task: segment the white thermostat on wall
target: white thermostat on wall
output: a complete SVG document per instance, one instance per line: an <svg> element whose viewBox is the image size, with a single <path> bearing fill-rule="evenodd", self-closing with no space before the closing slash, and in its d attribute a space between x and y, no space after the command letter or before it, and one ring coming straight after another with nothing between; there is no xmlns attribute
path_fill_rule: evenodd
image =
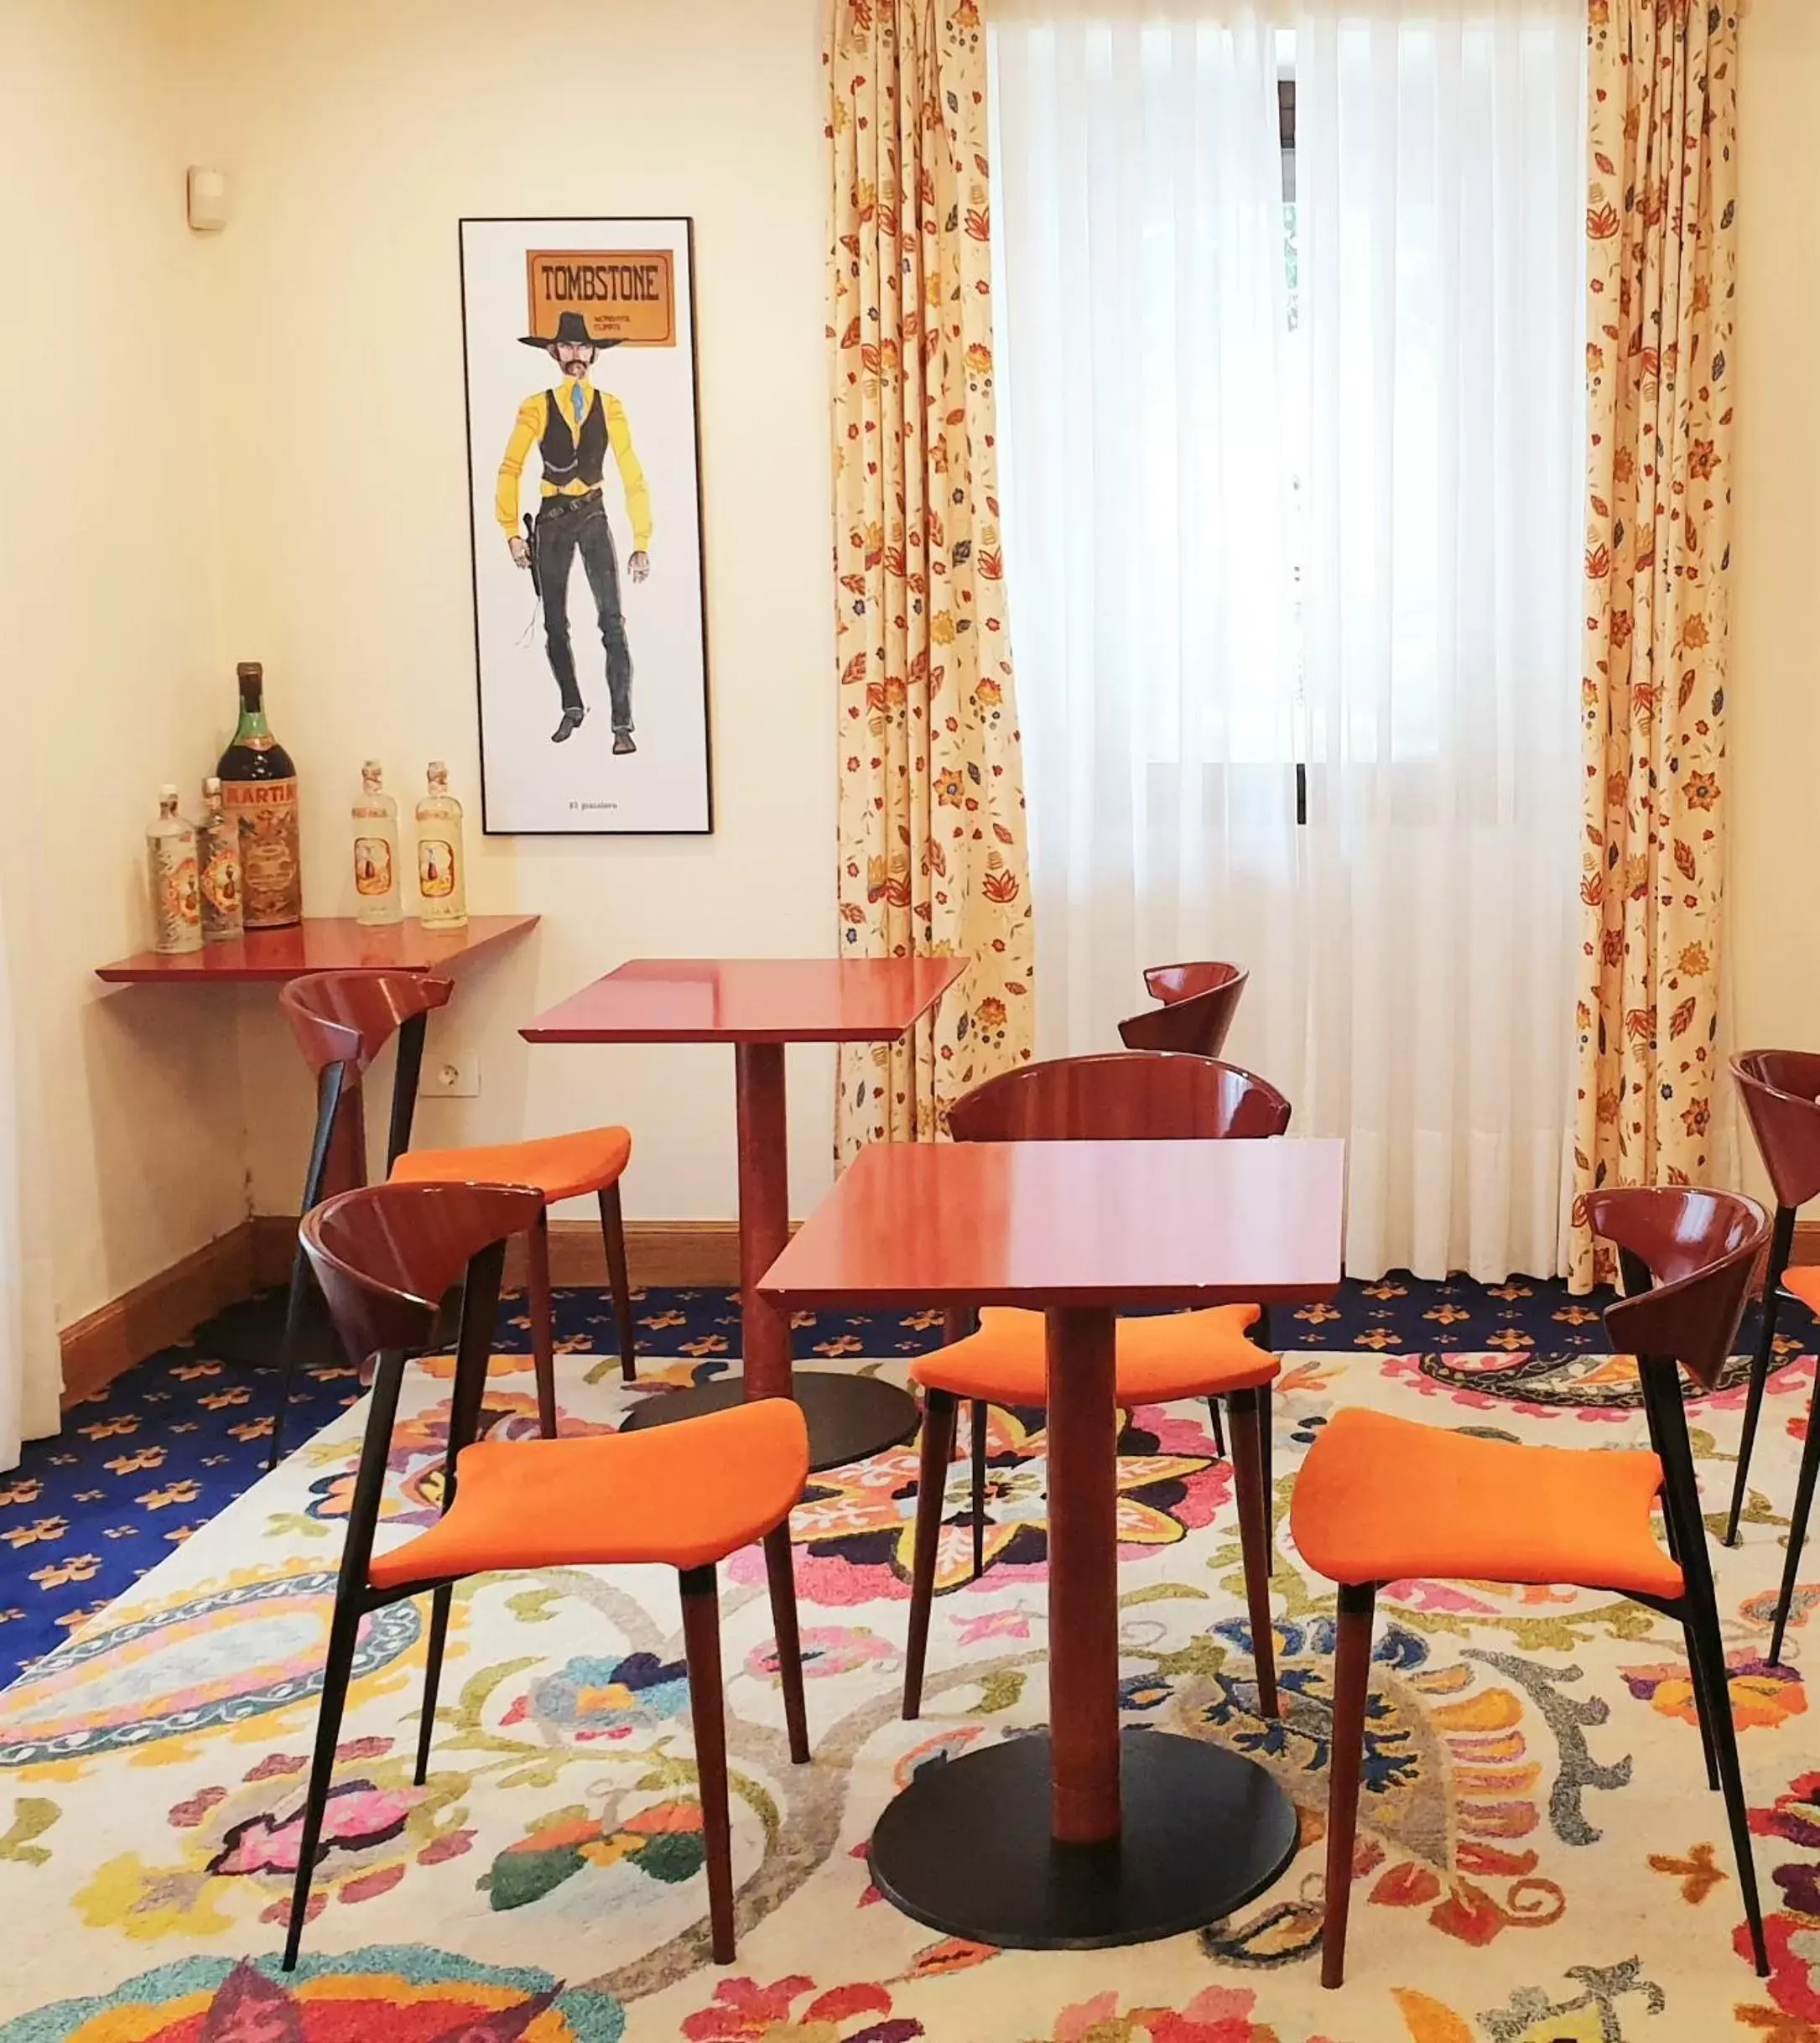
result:
<svg viewBox="0 0 1820 2043"><path fill-rule="evenodd" d="M217 232L225 228L229 218L228 187L224 173L202 166L190 166L187 172L187 213L189 227L198 232Z"/></svg>

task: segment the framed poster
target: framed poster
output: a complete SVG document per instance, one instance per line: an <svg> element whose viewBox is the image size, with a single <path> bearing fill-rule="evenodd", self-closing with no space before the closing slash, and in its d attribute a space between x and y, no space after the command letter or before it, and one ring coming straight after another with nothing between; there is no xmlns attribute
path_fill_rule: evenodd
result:
<svg viewBox="0 0 1820 2043"><path fill-rule="evenodd" d="M700 834L712 830L691 228L689 219L463 219L460 236L483 829L489 834Z"/></svg>

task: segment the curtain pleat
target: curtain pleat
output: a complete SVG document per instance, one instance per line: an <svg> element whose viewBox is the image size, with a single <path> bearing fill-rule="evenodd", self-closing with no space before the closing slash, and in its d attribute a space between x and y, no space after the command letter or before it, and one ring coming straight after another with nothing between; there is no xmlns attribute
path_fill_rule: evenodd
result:
<svg viewBox="0 0 1820 2043"><path fill-rule="evenodd" d="M1609 1271L1583 1222L1583 1195L1604 1185L1701 1183L1710 1178L1718 1072L1733 427L1730 363L1736 278L1736 8L1681 0L1593 0L1589 36L1589 399L1583 706L1584 834L1572 1282L1582 1290Z"/></svg>
<svg viewBox="0 0 1820 2043"><path fill-rule="evenodd" d="M834 0L828 39L833 200L830 323L839 694L840 945L844 956L962 954L973 966L933 1014L899 1044L845 1051L839 1079L838 1151L844 1161L866 1141L927 1138L942 1132L951 1100L1032 1052L1031 921L1021 753L1006 619L997 500L985 35L974 0Z"/></svg>

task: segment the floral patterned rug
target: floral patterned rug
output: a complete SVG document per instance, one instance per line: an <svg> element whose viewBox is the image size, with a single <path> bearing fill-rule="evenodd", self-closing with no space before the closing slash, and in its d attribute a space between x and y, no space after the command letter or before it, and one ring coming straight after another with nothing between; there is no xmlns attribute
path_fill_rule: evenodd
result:
<svg viewBox="0 0 1820 2043"><path fill-rule="evenodd" d="M1332 1595L1297 1562L1284 1520L1296 1463L1337 1405L1361 1402L1456 1427L1594 1449L1644 1438L1620 1369L1514 1375L1511 1354L1399 1354L1292 1352L1277 1401L1280 1723L1257 1717L1230 1482L1195 1406L1141 1409L1121 1443L1122 1704L1127 1718L1225 1742L1271 1766L1302 1811L1303 1849L1276 1889L1206 1932L1110 1953L1004 1953L939 1936L899 1916L868 1886L865 1839L883 1803L917 1767L1043 1721L1045 1528L1040 1415L994 1418L987 1573L969 1578L965 1464L956 1463L923 1720L897 1718L915 1463L907 1450L819 1480L794 1517L815 1762L789 1766L761 1563L755 1551L722 1571L741 1952L728 1969L707 1961L699 1826L673 1578L663 1570L572 1571L478 1580L459 1591L430 1780L409 1783L423 1614L408 1604L380 1614L363 1637L303 1964L289 1978L276 1967L358 1411L346 1413L86 1623L0 1701L0 2043L318 2043L319 2039L550 2043L1637 2043L1659 2037L1820 2043L1820 1744L1800 1673L1815 1594L1803 1598L1784 1672L1761 1661L1813 1367L1810 1356L1777 1372L1741 1550L1719 1555L1722 1603L1776 1973L1751 1975L1719 1799L1706 1791L1679 1631L1639 1607L1576 1591L1403 1583L1382 1595L1346 1988L1318 1986ZM448 1367L412 1371L387 1513L401 1529L434 1513ZM1734 1386L1689 1408L1709 1507L1727 1496L1743 1394ZM560 1359L566 1426L604 1430L637 1397L578 1351ZM528 1365L496 1365L488 1423L504 1436L535 1430Z"/></svg>

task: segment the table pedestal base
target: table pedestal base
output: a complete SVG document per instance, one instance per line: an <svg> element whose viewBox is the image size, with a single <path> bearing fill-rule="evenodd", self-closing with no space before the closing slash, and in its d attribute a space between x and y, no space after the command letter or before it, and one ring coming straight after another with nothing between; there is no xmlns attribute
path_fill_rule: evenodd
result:
<svg viewBox="0 0 1820 2043"><path fill-rule="evenodd" d="M1060 1844L1050 1836L1050 1744L1047 1734L1022 1736L923 1769L881 1817L870 1846L871 1880L901 1911L941 1932L1003 1947L1036 1949L1093 1948L1142 1943L1219 1921L1279 1879L1294 1855L1298 1835L1295 1807L1262 1767L1207 1741L1154 1731L1127 1729L1121 1734L1121 1837L1106 1844Z"/></svg>
<svg viewBox="0 0 1820 2043"><path fill-rule="evenodd" d="M190 1338L201 1355L237 1368L277 1370L281 1359L288 1302L288 1290L280 1287L230 1305L197 1328ZM327 1318L320 1295L312 1289L306 1307L294 1363L299 1370L346 1366L346 1358Z"/></svg>
<svg viewBox="0 0 1820 2043"><path fill-rule="evenodd" d="M914 1438L920 1425L920 1407L905 1391L883 1380L833 1371L799 1369L793 1374L793 1394L808 1422L811 1470L819 1471L856 1463ZM727 1409L744 1401L743 1378L736 1374L707 1385L647 1396L625 1419L621 1430L637 1430Z"/></svg>

